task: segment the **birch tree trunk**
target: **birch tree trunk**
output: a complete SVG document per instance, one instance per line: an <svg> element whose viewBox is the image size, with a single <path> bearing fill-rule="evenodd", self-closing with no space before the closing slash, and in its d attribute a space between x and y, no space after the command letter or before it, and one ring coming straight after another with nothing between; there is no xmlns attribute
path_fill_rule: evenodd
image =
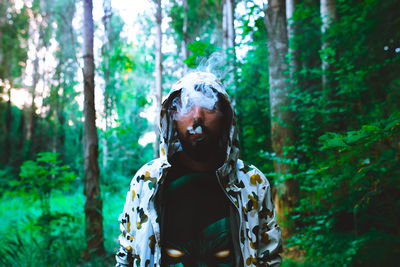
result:
<svg viewBox="0 0 400 267"><path fill-rule="evenodd" d="M234 0L224 0L223 9L223 21L222 25L223 33L223 47L227 54L228 66L228 70L226 76L226 81L229 89L233 92L235 92L235 87L236 89L235 83L237 79L236 67L235 40L234 21L234 17L235 5ZM231 101L236 102L236 96L234 93Z"/></svg>
<svg viewBox="0 0 400 267"><path fill-rule="evenodd" d="M330 24L334 21L336 17L335 12L335 0L321 0L320 5L320 13L322 21L321 31L322 35L322 46L321 48L324 52L331 44L326 40L325 35L327 30L330 26ZM321 60L322 62L322 83L323 91L325 95L328 99L331 97L329 91L329 82L328 73L331 67L328 62L326 56L322 56Z"/></svg>
<svg viewBox="0 0 400 267"><path fill-rule="evenodd" d="M235 41L234 22L234 14L235 4L233 0L225 0L224 7L224 15L225 19L223 19L223 23L226 24L223 26L224 32L224 48L227 49L233 49L235 45Z"/></svg>
<svg viewBox="0 0 400 267"><path fill-rule="evenodd" d="M84 193L86 197L85 206L86 227L85 231L86 235L87 247L84 255L87 259L94 253L98 255L104 254L102 215L102 201L100 195L98 156L98 139L95 121L94 80L93 33L92 0L84 0L84 20L83 53L84 67L83 65L84 88L84 154L85 182Z"/></svg>
<svg viewBox="0 0 400 267"><path fill-rule="evenodd" d="M286 0L286 13L287 21L288 43L288 50L290 57L290 63L289 68L290 76L292 81L296 79L295 75L300 69L300 64L298 59L298 55L299 53L298 48L296 48L294 39L296 35L296 28L292 20L293 20L293 15L296 10L296 5L298 2L298 0Z"/></svg>
<svg viewBox="0 0 400 267"><path fill-rule="evenodd" d="M181 43L182 49L182 56L183 60L186 60L188 57L189 56L188 51L187 45L188 45L188 6L188 0L183 0L184 14L183 13L184 19L183 19L182 38L182 45ZM187 70L187 66L184 62L183 67L185 73Z"/></svg>
<svg viewBox="0 0 400 267"><path fill-rule="evenodd" d="M104 60L104 79L105 83L104 94L104 104L105 126L105 131L108 132L111 122L111 106L110 90L109 86L110 82L109 57L109 52L111 48L110 43L110 23L112 15L111 0L104 0L103 3L104 16L103 16L102 20L104 27L104 33L105 37L103 43L102 52ZM108 164L108 146L107 139L105 136L102 140L103 148L103 158L102 162L103 168L106 168Z"/></svg>
<svg viewBox="0 0 400 267"><path fill-rule="evenodd" d="M268 60L269 76L269 84L271 123L271 140L273 151L278 158L287 158L284 152L284 147L292 145L294 140L294 132L290 127L292 123L291 119L293 116L292 112L283 107L289 105L288 90L289 86L285 74L288 68L285 57L288 52L288 43L285 8L285 0L270 0L268 5L265 9L265 24L268 36L268 48L269 56ZM298 187L296 181L292 179L288 179L277 187L277 193L275 196L275 203L277 207L278 217L283 227L283 236L288 236L290 231L286 225L285 213L291 209L297 201L298 191ZM290 172L290 165L281 161L274 161L274 170L282 176Z"/></svg>
<svg viewBox="0 0 400 267"><path fill-rule="evenodd" d="M162 17L161 0L156 0L157 5L156 16L156 61L155 65L156 71L156 77L155 86L156 94L155 92L156 100L156 117L155 128L156 138L153 149L154 154L154 158L159 157L159 131L160 115L162 95L162 32L161 27L162 21Z"/></svg>
<svg viewBox="0 0 400 267"><path fill-rule="evenodd" d="M36 98L36 87L38 83L39 79L39 59L37 55L35 59L33 62L33 81L31 91L31 96L32 96L29 116L28 123L28 127L27 134L26 138L28 142L28 152L29 158L33 159L34 155L35 155L36 139L36 119L37 121L36 112L35 100Z"/></svg>

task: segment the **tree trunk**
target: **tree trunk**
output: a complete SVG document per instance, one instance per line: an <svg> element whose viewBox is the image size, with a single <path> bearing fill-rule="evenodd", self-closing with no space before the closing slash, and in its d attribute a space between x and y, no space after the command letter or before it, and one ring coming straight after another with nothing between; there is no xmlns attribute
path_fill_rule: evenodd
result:
<svg viewBox="0 0 400 267"><path fill-rule="evenodd" d="M268 65L269 71L269 85L271 120L271 140L273 151L279 159L287 157L284 152L284 148L293 144L294 138L294 133L291 127L291 119L293 115L291 111L284 108L290 101L288 97L288 85L287 78L284 73L286 72L288 67L285 58L288 51L288 43L286 23L285 4L285 0L271 0L265 10L265 24L268 36L268 43L269 61ZM283 227L283 236L286 237L291 233L287 226L287 220L284 214L293 207L297 201L298 193L298 187L295 179L289 179L284 181L283 185L278 185L275 201L277 207L278 217ZM274 161L274 170L282 176L290 172L290 165L281 161Z"/></svg>
<svg viewBox="0 0 400 267"><path fill-rule="evenodd" d="M31 91L31 95L32 97L31 102L31 106L29 115L28 124L27 134L26 138L28 142L28 155L30 159L33 159L36 152L35 150L36 144L36 121L37 123L36 110L35 102L36 94L36 87L38 83L39 79L39 59L36 55L36 57L33 63L33 81Z"/></svg>
<svg viewBox="0 0 400 267"><path fill-rule="evenodd" d="M223 27L224 32L223 34L224 38L223 42L223 46L227 54L228 65L228 69L226 77L227 87L233 92L235 92L237 78L236 65L235 41L234 20L235 4L234 0L224 0L223 17L224 17L223 22L224 26ZM236 95L233 93L232 98L233 103L237 102L236 101Z"/></svg>
<svg viewBox="0 0 400 267"><path fill-rule="evenodd" d="M155 92L156 100L156 118L155 125L156 139L154 145L154 158L159 157L159 131L160 115L162 96L162 33L161 29L162 19L161 0L157 0L156 21L156 25L157 29L156 34L156 61L155 65L156 71L156 77L155 86L156 94Z"/></svg>
<svg viewBox="0 0 400 267"><path fill-rule="evenodd" d="M105 34L104 43L102 49L104 61L104 79L105 83L104 94L104 103L105 125L105 131L107 132L109 129L111 117L111 100L109 92L110 88L110 81L109 58L109 51L111 50L110 41L110 23L112 15L112 11L111 4L110 0L104 0L103 5L104 15L102 20L104 27ZM103 168L106 168L108 164L108 144L107 139L105 135L102 141L103 147Z"/></svg>
<svg viewBox="0 0 400 267"><path fill-rule="evenodd" d="M330 25L336 18L335 11L335 0L321 0L320 7L320 13L322 21L321 31L322 35L322 45L321 49L324 51L331 45L328 41L325 36L326 32ZM327 99L331 99L328 73L331 68L326 57L323 55L321 59L322 63L322 83L323 91Z"/></svg>
<svg viewBox="0 0 400 267"><path fill-rule="evenodd" d="M224 48L230 50L234 49L235 45L235 41L234 22L234 15L235 5L233 0L225 0L224 6L223 11L224 9L223 15L224 13L223 26L223 32L224 30L223 37L224 35L223 46Z"/></svg>
<svg viewBox="0 0 400 267"><path fill-rule="evenodd" d="M12 110L11 94L12 86L9 86L8 91L8 97L6 113L6 128L5 145L5 149L4 158L6 162L11 163L11 159L12 151L11 152L12 147L11 134L13 117Z"/></svg>
<svg viewBox="0 0 400 267"><path fill-rule="evenodd" d="M84 20L83 53L84 67L83 65L84 88L84 154L85 182L84 193L86 197L85 206L86 237L87 245L84 255L87 258L91 257L91 254L95 253L98 255L104 254L102 215L102 202L100 194L98 156L98 139L95 121L94 80L93 33L92 0L84 0Z"/></svg>
<svg viewBox="0 0 400 267"><path fill-rule="evenodd" d="M61 108L60 106L57 110L57 116L59 125L58 126L57 133L58 131L57 137L58 135L57 142L57 152L59 153L61 161L62 160L64 160L65 156L65 133L66 123L64 111L64 103L62 103ZM64 98L61 98L60 101L64 101Z"/></svg>
<svg viewBox="0 0 400 267"><path fill-rule="evenodd" d="M182 38L182 56L183 60L186 60L188 57L188 47L187 49L188 41L188 31L187 33L188 27L188 0L183 0L184 14L183 12L184 19L183 19ZM184 62L183 67L184 65L184 70L186 73L187 69L187 66Z"/></svg>
<svg viewBox="0 0 400 267"><path fill-rule="evenodd" d="M24 149L26 133L25 134L26 126L25 128L26 124L26 108L25 103L23 107L21 110L19 123L18 132L18 139L19 137L18 143L16 148L19 153L18 154L17 165L20 166L24 160Z"/></svg>
<svg viewBox="0 0 400 267"><path fill-rule="evenodd" d="M295 77L298 72L300 69L300 63L298 59L299 52L294 39L296 35L296 28L292 20L293 19L293 15L296 9L296 5L298 2L298 0L286 0L286 13L287 21L288 43L288 50L290 57L289 69L291 81L294 81L298 79L298 77Z"/></svg>

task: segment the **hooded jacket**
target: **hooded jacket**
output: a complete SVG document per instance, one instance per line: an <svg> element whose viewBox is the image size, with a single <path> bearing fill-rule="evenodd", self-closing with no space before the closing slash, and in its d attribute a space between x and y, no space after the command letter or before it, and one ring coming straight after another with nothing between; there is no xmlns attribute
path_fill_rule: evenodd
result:
<svg viewBox="0 0 400 267"><path fill-rule="evenodd" d="M225 97L229 103L229 99L222 84L213 74L202 72L195 72L187 75L174 85L162 105L160 120L160 157L146 164L136 173L131 182L123 211L119 217L121 234L119 238L120 248L116 256L117 266L160 266L161 261L160 228L156 205L154 199L157 192L163 184L168 171L171 167L170 160L174 154L182 149L179 139L168 112L169 103L176 93L186 86L196 84L204 84L213 88ZM232 118L227 140L225 160L221 167L216 170L216 175L221 186L225 189L226 195L236 208L238 221L236 238L240 248L238 248L244 266L278 266L282 262L279 254L281 247L281 231L275 220L276 214L271 196L270 184L263 174L254 166L245 164L242 160L238 159L239 151L239 144L236 125L236 121L232 106L228 104L231 110Z"/></svg>

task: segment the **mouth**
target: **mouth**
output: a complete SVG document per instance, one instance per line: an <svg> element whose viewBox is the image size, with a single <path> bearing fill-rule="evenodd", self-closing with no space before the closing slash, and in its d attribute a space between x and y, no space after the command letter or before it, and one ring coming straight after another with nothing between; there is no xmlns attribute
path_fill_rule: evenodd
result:
<svg viewBox="0 0 400 267"><path fill-rule="evenodd" d="M200 141L204 139L205 138L204 134L191 134L192 138L197 141Z"/></svg>
<svg viewBox="0 0 400 267"><path fill-rule="evenodd" d="M197 125L199 126L193 127L191 126L187 127L187 131L189 139L193 142L197 144L201 143L206 139L206 135L201 125Z"/></svg>
<svg viewBox="0 0 400 267"><path fill-rule="evenodd" d="M187 130L190 135L201 135L203 134L203 130L202 126L199 125L194 128L191 126L187 127Z"/></svg>

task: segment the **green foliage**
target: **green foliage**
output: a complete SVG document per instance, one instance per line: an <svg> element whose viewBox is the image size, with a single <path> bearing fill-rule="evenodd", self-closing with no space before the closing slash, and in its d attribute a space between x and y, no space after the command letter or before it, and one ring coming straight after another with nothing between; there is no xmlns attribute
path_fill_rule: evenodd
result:
<svg viewBox="0 0 400 267"><path fill-rule="evenodd" d="M138 44L128 44L125 38L120 35L125 23L117 13L113 13L110 22L110 28L106 36L106 42L102 48L102 55L99 74L105 79L104 90L104 117L106 121L105 129L99 130L100 150L99 160L101 164L101 184L105 192L120 193L125 190L135 172L145 163L151 160L152 156L151 144L143 148L138 142L141 136L151 128L148 121L140 115L150 103L149 92L153 84L154 56L154 47L149 47L145 44L149 41L151 26L149 17L145 14L139 19L146 25L138 35Z"/></svg>
<svg viewBox="0 0 400 267"><path fill-rule="evenodd" d="M75 179L76 175L70 171L68 166L60 164L63 163L57 159L57 154L52 152L41 152L37 154L35 161L27 160L21 166L21 170L19 175L21 179L16 182L16 186L34 198L43 201L49 201L52 190L64 190L68 188L69 183Z"/></svg>
<svg viewBox="0 0 400 267"><path fill-rule="evenodd" d="M289 107L296 115L294 127L297 139L293 148L297 172L294 177L298 180L300 187L300 200L292 219L298 227L287 245L303 251L305 255L305 261L318 266L394 266L400 238L395 229L400 222L398 215L399 203L399 170L399 110L395 103L399 103L399 54L394 51L394 46L398 46L393 40L398 39L398 33L388 32L387 28L398 27L400 22L393 10L399 8L399 1L387 1L383 4L373 1L337 1L338 20L334 22L325 35L321 37L320 30L319 2L310 1L298 5L293 22L298 32L292 43L299 52L300 69L291 80L291 103ZM321 79L321 58L327 61L332 67L326 73L329 81L329 88L322 92ZM320 38L330 44L326 49L321 50Z"/></svg>
<svg viewBox="0 0 400 267"><path fill-rule="evenodd" d="M222 36L221 32L222 24L221 17L222 19L222 1L208 0L192 0L188 2L188 13L186 14L188 18L188 29L187 43L192 43L199 41L209 42L221 48L222 40ZM181 42L183 38L183 19L184 14L183 6L176 1L172 1L172 4L167 9L168 14L171 18L170 25L171 30L178 48L177 52L179 52L181 47Z"/></svg>
<svg viewBox="0 0 400 267"><path fill-rule="evenodd" d="M20 174L20 180L14 181L14 184L22 195L29 196L34 201L39 199L40 205L41 213L34 224L39 226L46 247L50 247L53 242L54 235L56 232L52 231L52 225L56 224L58 229L65 219L71 219L71 216L67 213L55 213L51 211L51 193L55 190L65 190L68 186L76 177L76 176L73 172L69 171L69 167L61 164L61 161L57 160L57 154L50 152L42 152L37 154L35 161L26 161L22 164Z"/></svg>
<svg viewBox="0 0 400 267"><path fill-rule="evenodd" d="M53 210L53 214L60 214L58 220L53 220L51 225L52 233L49 246L47 240L43 238L41 228L37 222L40 215L38 202L33 201L28 196L18 195L7 195L2 198L0 202L0 237L2 241L0 243L0 266L74 266L111 266L115 264L112 253L116 249L117 245L115 238L118 234L119 229L115 225L115 219L122 208L124 197L123 195L108 194L102 194L105 200L104 211L105 245L109 253L102 257L94 258L89 262L81 258L81 253L85 250L86 243L84 229L84 211L84 198L81 186L71 194L70 193L55 191L51 199L51 205ZM21 203L26 204L22 213ZM68 216L61 216L61 214L70 214Z"/></svg>
<svg viewBox="0 0 400 267"><path fill-rule="evenodd" d="M195 41L192 43L188 44L188 49L192 52L190 56L186 59L185 58L184 62L189 68L193 68L197 67L201 60L204 60L204 58L209 58L211 54L217 50L216 46L215 46L210 43L206 41L202 41L198 40L200 41Z"/></svg>
<svg viewBox="0 0 400 267"><path fill-rule="evenodd" d="M263 8L249 2L246 11L242 16L238 26L240 34L237 38L241 39L240 45L247 48L248 50L245 56L237 62L238 72L238 80L237 85L234 91L229 93L234 96L234 100L241 148L241 157L247 162L253 164L259 168L265 173L271 173L273 170L271 152L271 148L269 108L269 82L268 61L267 36L263 18L261 14ZM271 175L268 178L272 184L275 178Z"/></svg>
<svg viewBox="0 0 400 267"><path fill-rule="evenodd" d="M11 187L9 183L9 181L11 181L15 179L14 175L12 172L12 168L11 168L8 166L1 166L0 171L0 197L6 192L11 189Z"/></svg>
<svg viewBox="0 0 400 267"><path fill-rule="evenodd" d="M326 266L340 265L347 266L354 264L373 266L382 264L386 266L393 266L400 242L400 236L393 234L400 221L397 211L400 207L400 189L398 185L400 158L398 154L398 143L400 139L400 114L396 113L386 119L372 125L363 125L358 131L349 131L344 134L328 133L320 137L323 159L318 162L314 169L310 169L298 175L303 182L301 186L302 198L297 211L302 215L294 216L294 220L301 220L299 234L293 237L290 244L301 247L306 253L310 260ZM378 250L382 251L372 258L370 254Z"/></svg>
<svg viewBox="0 0 400 267"><path fill-rule="evenodd" d="M4 79L8 80L12 85L18 81L14 80L20 78L27 59L27 47L28 29L29 25L28 21L29 19L27 7L25 6L20 10L16 10L11 1L0 1L0 15L2 18L0 22L0 30L1 34L0 45L0 79L4 80Z"/></svg>

